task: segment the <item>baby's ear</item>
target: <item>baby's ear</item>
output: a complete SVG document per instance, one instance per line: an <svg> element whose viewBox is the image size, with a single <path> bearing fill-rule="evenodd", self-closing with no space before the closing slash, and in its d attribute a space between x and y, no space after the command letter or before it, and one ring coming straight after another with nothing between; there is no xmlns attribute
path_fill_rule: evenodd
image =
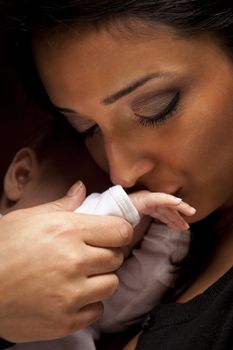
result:
<svg viewBox="0 0 233 350"><path fill-rule="evenodd" d="M23 148L18 151L12 161L5 175L4 182L4 189L3 187L4 194L7 200L11 202L16 202L20 200L26 187L30 182L33 178L33 177L38 171L38 161L35 152L30 148Z"/></svg>

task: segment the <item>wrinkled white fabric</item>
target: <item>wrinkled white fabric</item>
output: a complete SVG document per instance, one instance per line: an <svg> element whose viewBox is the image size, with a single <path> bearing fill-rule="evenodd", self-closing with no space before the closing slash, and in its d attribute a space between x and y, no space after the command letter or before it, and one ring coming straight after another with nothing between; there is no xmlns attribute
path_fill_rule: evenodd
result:
<svg viewBox="0 0 233 350"><path fill-rule="evenodd" d="M104 192L100 194L98 193L94 193L88 196L82 204L74 211L77 213L101 215L116 216L121 217L125 219L134 227L138 224L140 220L140 216L137 210L133 204L129 197L124 190L121 185L117 185L110 188Z"/></svg>
<svg viewBox="0 0 233 350"><path fill-rule="evenodd" d="M113 332L125 330L134 324L139 322L160 300L169 287L172 287L177 276L175 272L176 267L172 263L182 261L188 251L190 238L188 232L175 231L162 224L152 223L149 229L138 248L133 249L132 253L117 272L120 280L120 285L116 294L108 300L104 302L104 313L103 318L92 326L79 331L68 337L52 341L18 344L12 348L19 350L96 350L94 340L98 339L100 332ZM140 215L128 196L121 186L117 185L109 189L101 194L95 193L87 197L81 206L74 211L78 213L119 216L124 218L135 227L140 222Z"/></svg>
<svg viewBox="0 0 233 350"><path fill-rule="evenodd" d="M173 263L181 262L187 254L190 241L190 236L188 232L175 231L162 224L152 223L148 231L142 241L140 247L134 249L131 256L127 259L117 273L120 280L120 287L116 293L108 300L104 304L104 312L103 317L99 323L101 331L106 332L116 332L124 330L143 319L146 314L156 305L160 302L163 295L169 288L173 287L177 276L177 267Z"/></svg>

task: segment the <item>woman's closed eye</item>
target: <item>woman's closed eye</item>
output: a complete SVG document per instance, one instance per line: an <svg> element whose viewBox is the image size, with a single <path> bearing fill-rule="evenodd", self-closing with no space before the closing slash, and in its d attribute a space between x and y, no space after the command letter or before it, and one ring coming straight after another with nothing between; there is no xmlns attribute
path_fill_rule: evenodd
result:
<svg viewBox="0 0 233 350"><path fill-rule="evenodd" d="M83 138L86 139L90 138L92 137L100 131L100 129L98 125L99 124L95 124L86 130L80 133Z"/></svg>
<svg viewBox="0 0 233 350"><path fill-rule="evenodd" d="M141 96L134 100L131 104L131 108L134 114L137 123L143 126L158 126L162 124L171 117L178 107L180 98L180 91L176 91L168 91L164 93L159 94L151 93ZM66 115L70 122L80 133L84 139L93 137L100 132L99 126L94 121L88 120L84 118L70 117Z"/></svg>
<svg viewBox="0 0 233 350"><path fill-rule="evenodd" d="M63 114L72 126L78 131L81 136L85 139L94 135L99 129L98 125L94 122L86 118L81 117L76 115L71 115L68 113L63 113Z"/></svg>
<svg viewBox="0 0 233 350"><path fill-rule="evenodd" d="M167 119L171 117L176 110L178 106L180 98L180 91L171 91L164 94L153 96L153 94L143 96L132 103L132 109L136 118L138 123L143 126L155 126L164 123Z"/></svg>

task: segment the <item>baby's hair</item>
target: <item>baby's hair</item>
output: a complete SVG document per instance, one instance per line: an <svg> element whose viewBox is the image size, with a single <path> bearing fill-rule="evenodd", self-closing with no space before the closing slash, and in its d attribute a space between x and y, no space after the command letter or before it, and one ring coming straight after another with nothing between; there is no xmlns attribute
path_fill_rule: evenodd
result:
<svg viewBox="0 0 233 350"><path fill-rule="evenodd" d="M41 172L41 178L45 181L50 181L56 177L73 178L72 169L78 170L79 161L83 163L84 158L88 159L90 157L87 152L83 141L77 131L76 132L65 119L59 118L55 118L36 130L21 146L31 148L35 152ZM80 170L84 165L85 164L80 164ZM72 163L77 162L77 166Z"/></svg>
<svg viewBox="0 0 233 350"><path fill-rule="evenodd" d="M73 128L65 119L61 118L54 118L46 123L38 129L25 141L23 146L32 148L36 153L39 160L43 161L43 159L51 155L49 154L54 152L52 151L59 146L63 147L68 140L74 142L81 147L83 144L82 139L79 133L73 129Z"/></svg>
<svg viewBox="0 0 233 350"><path fill-rule="evenodd" d="M96 191L101 192L110 185L110 180L108 175L96 165L87 150L82 136L67 122L65 118L54 118L54 120L50 121L39 129L27 140L25 142L23 146L31 148L35 152L40 169L40 180L44 183L52 183L55 181L62 181L63 184L71 185L78 180L82 180L85 184L87 189L87 194Z"/></svg>

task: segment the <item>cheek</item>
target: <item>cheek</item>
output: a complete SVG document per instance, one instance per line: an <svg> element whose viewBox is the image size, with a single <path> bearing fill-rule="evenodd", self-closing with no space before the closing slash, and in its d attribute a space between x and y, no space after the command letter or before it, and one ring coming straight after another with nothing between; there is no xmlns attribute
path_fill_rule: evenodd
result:
<svg viewBox="0 0 233 350"><path fill-rule="evenodd" d="M193 159L199 160L200 165L204 172L210 176L215 173L219 174L220 171L224 173L228 172L232 164L233 134L233 111L232 104L233 88L231 85L231 89L222 87L222 91L213 88L211 93L204 95L205 100L199 99L199 107L193 116L193 120L195 120L194 131L194 135L191 139L193 146ZM189 135L192 135L191 130Z"/></svg>
<svg viewBox="0 0 233 350"><path fill-rule="evenodd" d="M46 203L52 201L56 200L64 196L66 192L72 184L65 181L59 180L53 181L49 180L51 181L43 181L39 182L32 188L28 188L28 189L25 193L24 197L22 198L21 207L29 207Z"/></svg>
<svg viewBox="0 0 233 350"><path fill-rule="evenodd" d="M223 77L224 85L220 79L215 79L208 79L197 86L189 93L187 98L184 98L180 112L180 116L169 125L167 136L163 135L172 153L176 152L176 157L174 157L174 162L181 162L179 166L185 165L184 170L195 172L199 169L202 173L198 178L204 178L204 174L211 175L218 172L218 167L227 172L232 163L233 133L233 85L232 80L227 77Z"/></svg>
<svg viewBox="0 0 233 350"><path fill-rule="evenodd" d="M104 142L103 138L101 133L97 132L97 133L92 135L91 137L87 137L85 143L90 155L95 162L100 168L106 172L108 172L108 163L105 151ZM75 130L79 131L80 126L80 122L76 122L75 118L71 118L67 117L66 118L68 121L73 127Z"/></svg>
<svg viewBox="0 0 233 350"><path fill-rule="evenodd" d="M180 153L183 147L183 164L179 164L180 168L184 171L187 181L187 185L184 195L187 195L187 202L190 194L190 204L197 208L200 216L203 217L220 207L224 205L233 194L233 180L232 176L233 168L233 140L232 136L233 124L233 116L231 102L231 96L227 94L224 95L219 93L209 99L210 102L207 106L206 101L200 104L195 113L191 115L195 123L191 124L189 131L185 133L184 144L180 143Z"/></svg>
<svg viewBox="0 0 233 350"><path fill-rule="evenodd" d="M86 140L86 145L88 149L89 152L96 163L101 169L108 173L109 171L108 161L107 158L105 150L104 141L102 136L101 133L98 133L98 135L91 137L90 138Z"/></svg>

